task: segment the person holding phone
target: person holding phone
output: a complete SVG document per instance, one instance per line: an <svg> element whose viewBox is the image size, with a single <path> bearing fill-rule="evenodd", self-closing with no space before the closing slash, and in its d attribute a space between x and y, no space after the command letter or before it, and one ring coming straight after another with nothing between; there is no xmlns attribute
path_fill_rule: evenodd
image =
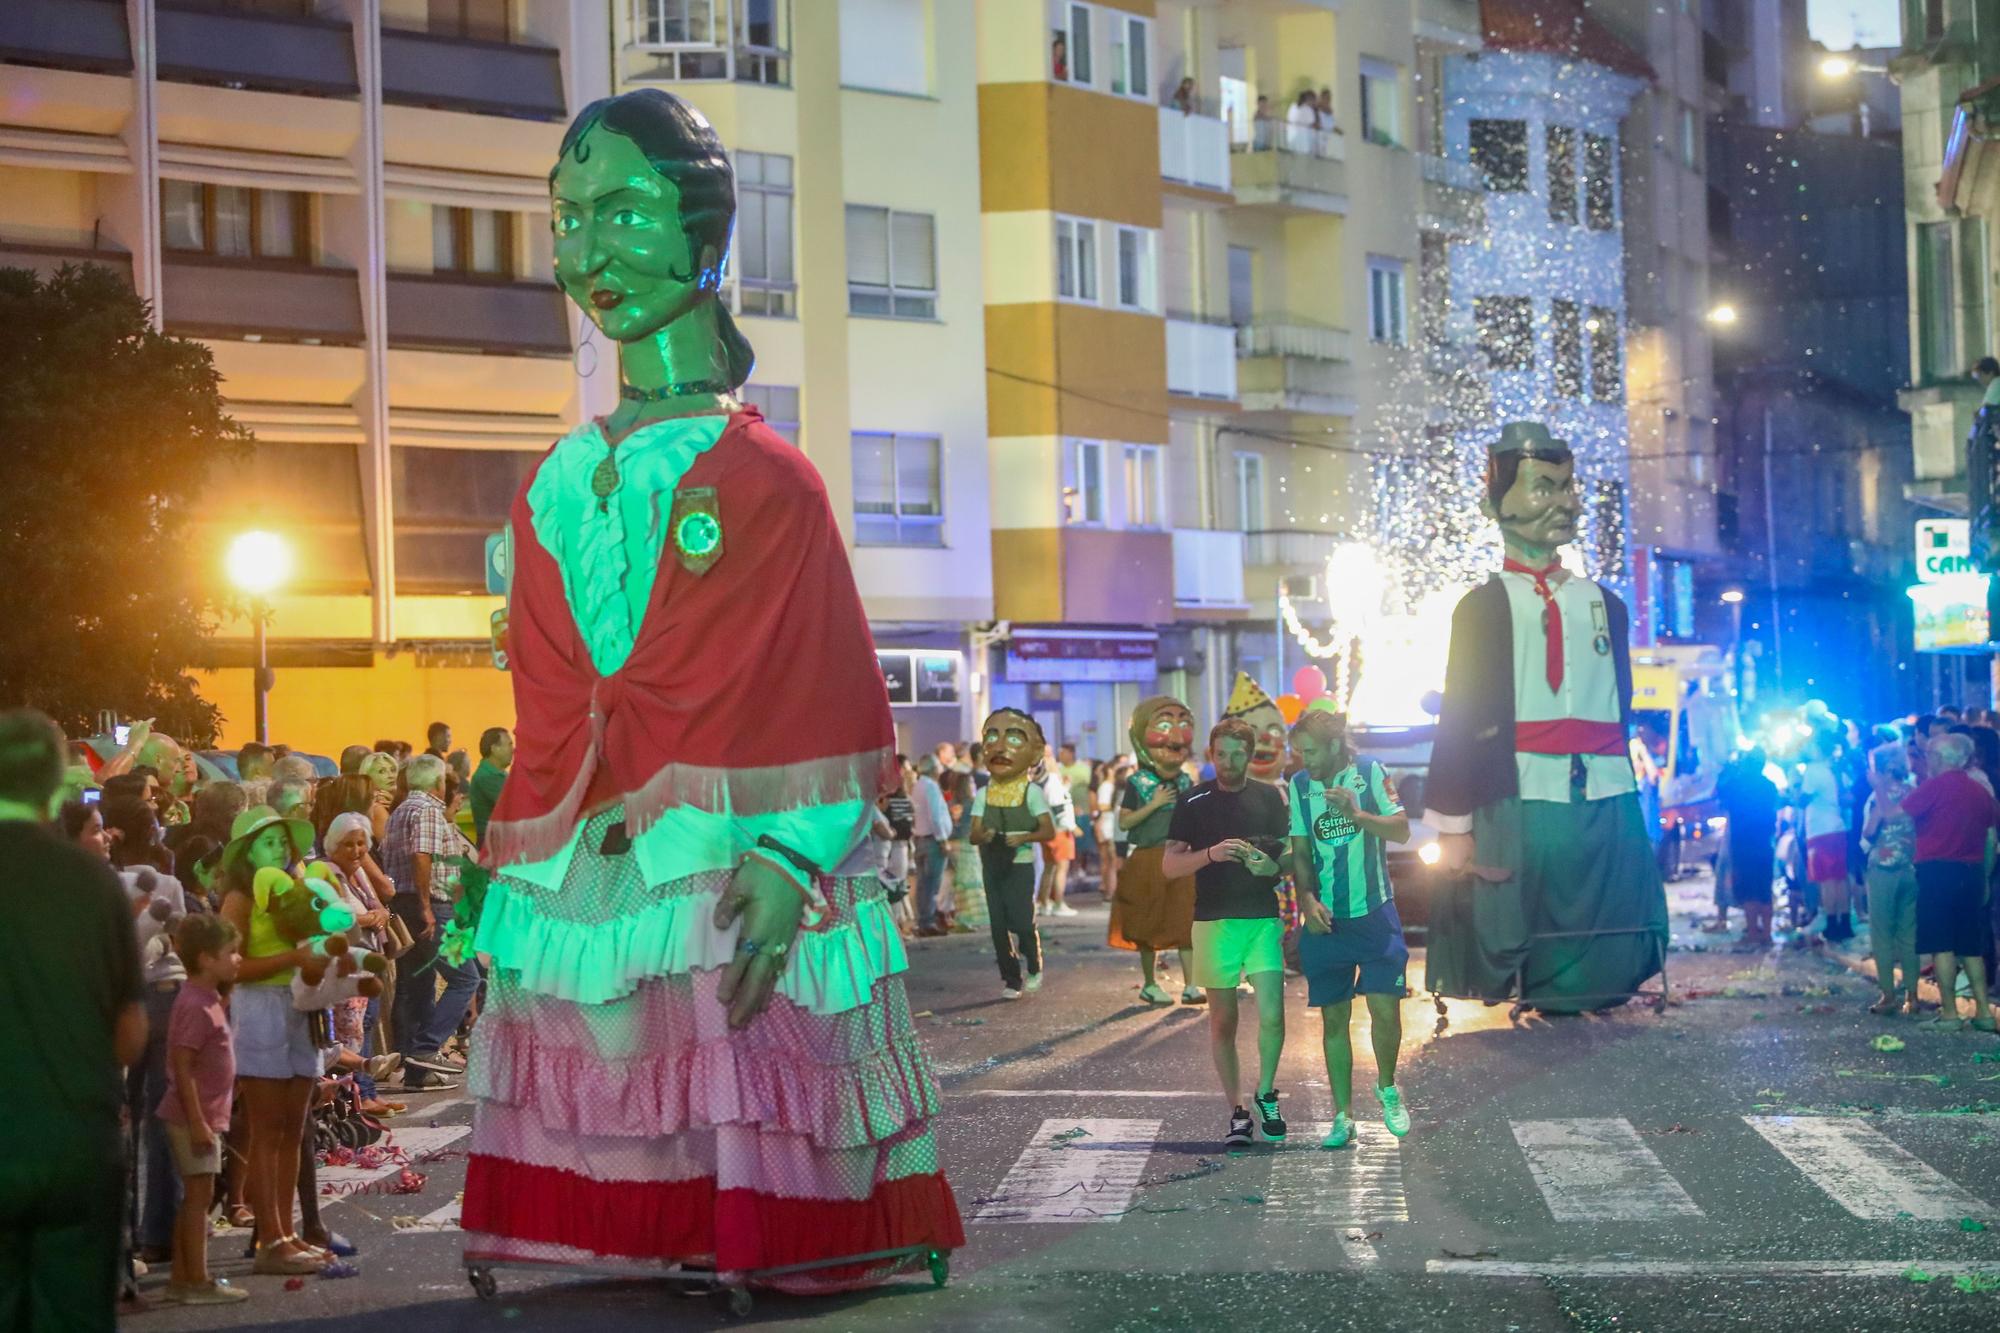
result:
<svg viewBox="0 0 2000 1333"><path fill-rule="evenodd" d="M1170 879L1193 874L1195 885L1191 982L1208 990L1211 1055L1230 1112L1225 1145L1246 1146L1252 1138L1252 1118L1242 1103L1237 1038L1240 981L1247 977L1257 997L1259 1078L1252 1101L1264 1140L1282 1143L1287 1132L1274 1082L1285 1038L1283 932L1277 891L1283 871L1273 852L1281 846L1288 825L1284 800L1275 786L1249 780L1249 765L1258 740L1254 729L1240 718L1226 718L1211 730L1208 755L1216 776L1184 793L1175 804L1168 829L1162 871Z"/></svg>

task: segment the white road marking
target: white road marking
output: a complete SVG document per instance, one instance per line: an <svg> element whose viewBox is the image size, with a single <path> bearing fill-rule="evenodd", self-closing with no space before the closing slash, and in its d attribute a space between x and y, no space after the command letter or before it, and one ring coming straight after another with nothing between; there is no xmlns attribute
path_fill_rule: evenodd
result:
<svg viewBox="0 0 2000 1333"><path fill-rule="evenodd" d="M1070 1089L975 1089L950 1094L962 1097L1108 1099L1201 1099L1220 1100L1220 1095L1212 1091L1164 1090L1092 1090Z"/></svg>
<svg viewBox="0 0 2000 1333"><path fill-rule="evenodd" d="M405 1151L413 1164L420 1164L423 1159L437 1153L471 1132L469 1125L430 1127L412 1126L392 1130L395 1145ZM391 1163L371 1169L348 1166L320 1166L316 1179L324 1192L330 1184L332 1197L344 1196L400 1170L400 1164Z"/></svg>
<svg viewBox="0 0 2000 1333"><path fill-rule="evenodd" d="M1700 1209L1664 1167L1627 1120L1620 1118L1511 1121L1512 1131L1553 1217L1558 1221L1661 1221L1702 1216Z"/></svg>
<svg viewBox="0 0 2000 1333"><path fill-rule="evenodd" d="M462 1199L455 1197L450 1203L416 1220L415 1224L399 1227L399 1232L422 1231L456 1231L461 1229Z"/></svg>
<svg viewBox="0 0 2000 1333"><path fill-rule="evenodd" d="M1745 1120L1827 1195L1857 1218L1891 1221L1904 1213L1915 1219L1942 1221L1985 1215L1987 1206L1874 1128L1858 1120L1814 1117L1754 1116Z"/></svg>
<svg viewBox="0 0 2000 1333"><path fill-rule="evenodd" d="M1359 1126L1349 1148L1336 1151L1320 1150L1316 1144L1332 1129L1330 1121L1294 1127L1302 1143L1273 1160L1271 1182L1266 1194L1266 1216L1283 1225L1306 1223L1332 1224L1343 1251L1356 1266L1371 1267L1380 1263L1380 1253L1368 1234L1383 1224L1409 1221L1399 1141L1376 1126Z"/></svg>
<svg viewBox="0 0 2000 1333"><path fill-rule="evenodd" d="M1583 1260L1523 1261L1432 1259L1425 1265L1429 1274L1513 1279L1556 1278L1650 1278L1877 1279L1900 1278L1913 1267L1940 1279L1976 1273L1993 1273L1994 1261L1904 1260L1863 1260L1841 1259L1789 1261L1657 1260Z"/></svg>
<svg viewBox="0 0 2000 1333"><path fill-rule="evenodd" d="M1163 1122L1150 1119L1063 1119L1044 1119L1035 1136L973 1219L979 1223L1110 1222L1119 1220L1129 1206ZM1066 1138L1079 1127L1087 1133Z"/></svg>

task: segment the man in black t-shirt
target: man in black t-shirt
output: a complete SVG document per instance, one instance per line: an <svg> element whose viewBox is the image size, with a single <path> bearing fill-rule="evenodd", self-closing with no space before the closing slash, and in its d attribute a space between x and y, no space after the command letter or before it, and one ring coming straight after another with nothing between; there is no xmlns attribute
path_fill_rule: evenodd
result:
<svg viewBox="0 0 2000 1333"><path fill-rule="evenodd" d="M123 1067L133 1063L145 1049L146 1022L133 916L119 881L108 866L43 827L65 763L66 743L51 721L37 713L18 710L0 716L0 896L0 919L9 922L10 937L0 962L0 1126L6 1126L6 1147L0 1150L0 1329L112 1330L116 1327L123 1161L119 1129Z"/></svg>
<svg viewBox="0 0 2000 1333"><path fill-rule="evenodd" d="M1196 878L1192 982L1209 990L1209 1024L1214 1064L1231 1113L1224 1143L1236 1147L1251 1142L1251 1118L1241 1103L1237 1042L1239 982L1247 977L1257 996L1260 1076L1253 1102L1264 1139L1281 1142L1287 1133L1273 1085L1284 1041L1282 925L1277 892L1282 874L1275 854L1284 845L1288 812L1276 787L1248 779L1248 766L1257 741L1254 730L1242 719L1224 719L1210 733L1209 755L1216 777L1181 795L1172 813L1162 870L1170 878L1191 874Z"/></svg>

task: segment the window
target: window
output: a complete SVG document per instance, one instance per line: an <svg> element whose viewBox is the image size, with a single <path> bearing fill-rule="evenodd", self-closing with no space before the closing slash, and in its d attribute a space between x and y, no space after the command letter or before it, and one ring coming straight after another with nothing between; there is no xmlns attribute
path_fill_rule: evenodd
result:
<svg viewBox="0 0 2000 1333"><path fill-rule="evenodd" d="M769 428L796 447L798 443L801 420L799 388L792 386L781 386L746 384L739 389L737 396L744 404L757 408Z"/></svg>
<svg viewBox="0 0 2000 1333"><path fill-rule="evenodd" d="M496 210L434 206L432 211L433 225L433 266L436 271L503 278L512 276L514 215Z"/></svg>
<svg viewBox="0 0 2000 1333"><path fill-rule="evenodd" d="M1485 189L1490 192L1519 192L1528 189L1529 165L1527 126L1525 121L1474 119L1469 122L1470 154L1473 163L1482 173Z"/></svg>
<svg viewBox="0 0 2000 1333"><path fill-rule="evenodd" d="M1074 484L1069 493L1069 521L1074 524L1102 525L1105 521L1104 445L1098 441L1076 441L1074 445Z"/></svg>
<svg viewBox="0 0 2000 1333"><path fill-rule="evenodd" d="M1111 93L1150 101L1149 48L1151 22L1147 19L1126 14L1111 14Z"/></svg>
<svg viewBox="0 0 2000 1333"><path fill-rule="evenodd" d="M364 536L361 452L351 443L256 442L228 465L212 469L195 517L203 534L219 542L249 526L275 529L312 542L310 560L301 560L288 592L366 592L371 586L369 547ZM480 562L474 569L483 589L483 537ZM522 454L532 465L540 454ZM513 500L510 490L501 511ZM485 530L497 529L504 518Z"/></svg>
<svg viewBox="0 0 2000 1333"><path fill-rule="evenodd" d="M724 45L727 37L727 0L633 0L633 24L636 41L642 46L655 47L682 45Z"/></svg>
<svg viewBox="0 0 2000 1333"><path fill-rule="evenodd" d="M845 87L924 97L931 92L929 51L930 31L926 0L839 0L840 52L840 80Z"/></svg>
<svg viewBox="0 0 2000 1333"><path fill-rule="evenodd" d="M297 192L214 185L171 179L161 181L162 240L165 250L231 257L304 261L307 257L307 196Z"/></svg>
<svg viewBox="0 0 2000 1333"><path fill-rule="evenodd" d="M1399 345L1407 344L1406 324L1407 312L1405 289L1406 262L1400 259L1369 255L1367 262L1369 281L1370 339L1375 342Z"/></svg>
<svg viewBox="0 0 2000 1333"><path fill-rule="evenodd" d="M1590 336L1590 379L1591 397L1598 402L1613 403L1623 398L1621 343L1617 312L1608 308L1591 307L1585 327Z"/></svg>
<svg viewBox="0 0 2000 1333"><path fill-rule="evenodd" d="M1917 266L1920 357L1925 378L1932 382L1952 378L1962 373L1955 337L1954 264L1954 222L1918 223L1917 228Z"/></svg>
<svg viewBox="0 0 2000 1333"><path fill-rule="evenodd" d="M846 209L848 283L851 314L923 319L936 319L935 224L931 214L898 212L879 207L848 205Z"/></svg>
<svg viewBox="0 0 2000 1333"><path fill-rule="evenodd" d="M391 450L397 589L407 592L485 591L485 538L506 525L515 495L540 463L540 452L528 451L416 447L399 445Z"/></svg>
<svg viewBox="0 0 2000 1333"><path fill-rule="evenodd" d="M1148 230L1120 226L1116 231L1117 263L1117 303L1121 308L1146 311L1154 307L1154 233Z"/></svg>
<svg viewBox="0 0 2000 1333"><path fill-rule="evenodd" d="M1163 474L1163 449L1157 445L1129 445L1124 446L1125 522L1129 528L1157 529L1166 527Z"/></svg>
<svg viewBox="0 0 2000 1333"><path fill-rule="evenodd" d="M1545 142L1547 156L1548 214L1552 221L1573 224L1578 221L1578 186L1576 160L1576 130L1572 127L1552 124L1547 127Z"/></svg>
<svg viewBox="0 0 2000 1333"><path fill-rule="evenodd" d="M1255 251L1252 247L1232 246L1228 247L1227 262L1230 324L1239 328L1253 323L1255 307Z"/></svg>
<svg viewBox="0 0 2000 1333"><path fill-rule="evenodd" d="M938 437L857 432L852 435L855 532L858 545L943 546L940 442Z"/></svg>
<svg viewBox="0 0 2000 1333"><path fill-rule="evenodd" d="M1474 316L1480 347L1493 370L1530 370L1536 364L1531 300L1524 297L1489 296L1474 298Z"/></svg>
<svg viewBox="0 0 2000 1333"><path fill-rule="evenodd" d="M629 0L633 47L654 57L652 65L642 67L632 76L648 80L713 80L733 78L740 81L777 85L789 83L788 28L789 0L652 0Z"/></svg>
<svg viewBox="0 0 2000 1333"><path fill-rule="evenodd" d="M1583 325L1580 308L1576 302L1559 299L1552 303L1552 351L1554 362L1554 393L1558 398L1581 399L1584 393Z"/></svg>
<svg viewBox="0 0 2000 1333"><path fill-rule="evenodd" d="M1386 146L1396 146L1402 142L1401 103L1398 66L1366 56L1360 60L1362 135L1366 141Z"/></svg>
<svg viewBox="0 0 2000 1333"><path fill-rule="evenodd" d="M1238 526L1244 532L1257 532L1265 529L1265 501L1263 461L1260 454L1246 452L1235 453L1235 460L1238 500Z"/></svg>
<svg viewBox="0 0 2000 1333"><path fill-rule="evenodd" d="M1085 4L1059 2L1055 7L1056 18L1051 44L1051 75L1056 81L1088 86L1093 83L1092 36L1092 7Z"/></svg>
<svg viewBox="0 0 2000 1333"><path fill-rule="evenodd" d="M1957 240L1960 269L1957 292L1959 306L1960 354L1969 363L1988 353L1988 280L1985 274L1986 261L1985 220L1977 216L1959 219Z"/></svg>
<svg viewBox="0 0 2000 1333"><path fill-rule="evenodd" d="M1059 297L1093 304L1097 302L1097 248L1095 224L1085 220L1058 218L1056 223L1058 252L1057 285Z"/></svg>
<svg viewBox="0 0 2000 1333"><path fill-rule="evenodd" d="M428 31L434 34L501 42L508 41L509 35L508 0L428 0Z"/></svg>
<svg viewBox="0 0 2000 1333"><path fill-rule="evenodd" d="M1614 193L1614 157L1613 142L1609 137L1585 133L1584 140L1585 213L1587 227L1594 230L1611 230L1616 224Z"/></svg>
<svg viewBox="0 0 2000 1333"><path fill-rule="evenodd" d="M789 317L794 314L795 282L793 251L793 164L790 156L740 151L736 154L737 213L732 267L738 289L738 308L745 313Z"/></svg>
<svg viewBox="0 0 2000 1333"><path fill-rule="evenodd" d="M1681 165L1690 170L1699 170L1699 124L1693 107L1682 105L1679 109L1679 146Z"/></svg>

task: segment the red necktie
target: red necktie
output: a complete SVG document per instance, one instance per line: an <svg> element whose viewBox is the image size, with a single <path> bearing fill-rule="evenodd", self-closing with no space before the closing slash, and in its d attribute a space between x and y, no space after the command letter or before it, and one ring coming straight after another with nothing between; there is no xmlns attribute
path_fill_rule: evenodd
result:
<svg viewBox="0 0 2000 1333"><path fill-rule="evenodd" d="M1539 570L1508 558L1503 565L1505 571L1525 575L1533 579L1536 591L1544 601L1543 624L1545 636L1545 666L1548 683L1552 691L1559 691L1563 678L1563 635L1561 615L1548 578L1562 567L1558 560Z"/></svg>

